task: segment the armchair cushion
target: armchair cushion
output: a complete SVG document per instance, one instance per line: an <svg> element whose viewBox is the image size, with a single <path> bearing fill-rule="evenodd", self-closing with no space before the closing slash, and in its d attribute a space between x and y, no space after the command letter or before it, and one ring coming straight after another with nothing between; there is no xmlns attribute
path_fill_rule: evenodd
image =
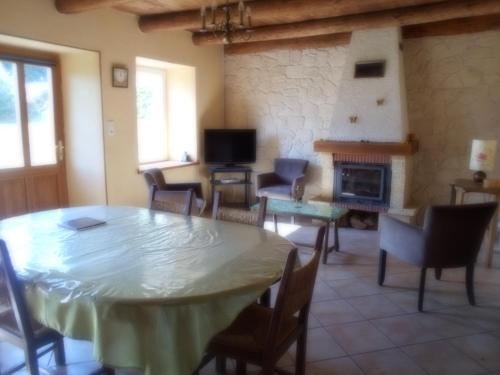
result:
<svg viewBox="0 0 500 375"><path fill-rule="evenodd" d="M421 228L405 223L386 215L381 215L379 219L380 241L380 248L396 256L401 259L418 266L422 266L424 259L424 246L425 242L423 232Z"/></svg>
<svg viewBox="0 0 500 375"><path fill-rule="evenodd" d="M262 188L257 191L257 196L262 197L262 196L273 197L281 197L285 196L289 198L291 198L292 194L292 187L289 185L273 185L275 186L270 186Z"/></svg>
<svg viewBox="0 0 500 375"><path fill-rule="evenodd" d="M291 185L297 177L304 175L307 169L308 165L308 160L297 159L279 158L274 160L274 172L285 182Z"/></svg>
<svg viewBox="0 0 500 375"><path fill-rule="evenodd" d="M283 180L275 173L274 172L270 172L268 173L264 173L257 175L257 189L260 189L265 187L283 184Z"/></svg>

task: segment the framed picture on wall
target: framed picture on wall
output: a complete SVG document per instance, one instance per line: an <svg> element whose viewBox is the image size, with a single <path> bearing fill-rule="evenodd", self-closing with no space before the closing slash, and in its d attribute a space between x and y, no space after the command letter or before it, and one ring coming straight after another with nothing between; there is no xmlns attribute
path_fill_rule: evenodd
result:
<svg viewBox="0 0 500 375"><path fill-rule="evenodd" d="M126 66L120 65L113 65L112 68L112 85L113 87L124 88L128 88L128 69Z"/></svg>

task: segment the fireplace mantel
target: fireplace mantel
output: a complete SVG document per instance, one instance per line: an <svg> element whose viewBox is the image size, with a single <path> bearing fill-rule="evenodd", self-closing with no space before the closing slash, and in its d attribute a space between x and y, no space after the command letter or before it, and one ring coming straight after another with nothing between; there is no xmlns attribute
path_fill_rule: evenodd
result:
<svg viewBox="0 0 500 375"><path fill-rule="evenodd" d="M390 155L396 155L407 156L415 154L418 150L419 145L417 140L410 140L406 142L400 143L370 142L357 142L341 141L325 140L321 139L314 142L314 151L319 152L335 154L367 154Z"/></svg>

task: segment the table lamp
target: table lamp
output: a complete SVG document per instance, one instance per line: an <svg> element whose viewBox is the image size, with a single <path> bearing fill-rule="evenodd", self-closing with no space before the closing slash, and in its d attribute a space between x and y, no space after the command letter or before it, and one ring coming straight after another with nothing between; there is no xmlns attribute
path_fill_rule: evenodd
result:
<svg viewBox="0 0 500 375"><path fill-rule="evenodd" d="M489 171L493 170L494 166L497 142L496 140L473 140L470 160L469 169L476 171L473 175L473 180L477 183L481 183L485 180L487 176L485 171Z"/></svg>

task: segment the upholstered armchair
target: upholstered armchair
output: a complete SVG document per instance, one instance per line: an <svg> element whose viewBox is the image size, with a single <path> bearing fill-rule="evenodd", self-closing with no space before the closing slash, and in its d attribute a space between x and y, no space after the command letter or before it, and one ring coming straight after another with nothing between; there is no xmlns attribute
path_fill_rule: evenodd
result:
<svg viewBox="0 0 500 375"><path fill-rule="evenodd" d="M308 160L279 158L274 160L274 171L269 173L265 173L257 175L257 190L256 195L259 197L266 196L271 198L302 199L305 187L305 175L308 165Z"/></svg>
<svg viewBox="0 0 500 375"><path fill-rule="evenodd" d="M160 201L164 200L167 201L171 199L171 194L165 192L185 192L192 190L194 194L193 205L192 214L197 215L201 214L205 208L206 204L205 200L203 198L202 187L201 183L166 183L164 176L161 170L156 168L155 168L144 171L144 175L149 191L149 202ZM161 198L164 194L164 199Z"/></svg>
<svg viewBox="0 0 500 375"><path fill-rule="evenodd" d="M442 269L451 268L466 267L466 287L469 303L475 306L475 301L473 285L474 267L486 229L498 205L497 203L485 203L456 206L433 206L427 210L423 228L407 224L388 216L381 216L379 221L380 237L380 253L378 283L382 286L385 278L387 253L421 268L418 304L419 311L423 311L423 303L427 268L434 268L436 278L440 280Z"/></svg>

